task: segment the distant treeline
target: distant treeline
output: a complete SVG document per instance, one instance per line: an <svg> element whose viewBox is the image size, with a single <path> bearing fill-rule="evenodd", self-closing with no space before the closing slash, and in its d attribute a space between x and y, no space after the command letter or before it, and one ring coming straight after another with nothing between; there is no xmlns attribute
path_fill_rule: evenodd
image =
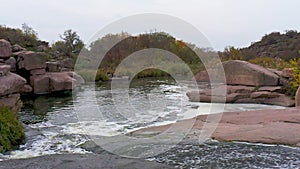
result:
<svg viewBox="0 0 300 169"><path fill-rule="evenodd" d="M94 76L91 72L91 64L96 64L96 59L103 57L100 65L96 65L98 70L96 80L107 80L109 75L113 75L115 70L118 66L125 58L134 53L143 49L156 48L171 52L176 55L185 62L195 75L205 68L198 56L202 58L212 58L212 66L214 63L215 56L219 55L222 61L229 60L244 60L270 68L282 69L287 67L291 67L291 60L300 57L300 34L296 31L287 31L283 33L276 32L263 36L261 40L251 44L251 46L244 48L227 47L221 52L217 52L210 49L206 49L200 48L192 44L177 39L171 35L164 32L160 32L146 33L134 36L127 33L109 34L95 41L89 46L85 46L79 35L70 29L65 31L59 36L61 40L57 41L52 44L39 40L37 32L26 24L23 24L21 29L17 28L11 28L4 26L0 26L0 38L8 40L12 44L17 44L29 50L38 51L41 49L50 56L48 59L53 61L68 58L73 59L74 63L80 53L83 56L79 62L78 68L82 69L81 72L86 75L87 79L93 80ZM157 76L164 76L168 75L166 72L150 69L140 73L140 77ZM166 65L166 70L175 70L179 65L175 63ZM129 70L124 70L122 75L126 75L130 76L135 70L132 66ZM162 56L158 60L164 62L163 53L155 53ZM181 68L188 72L186 68ZM137 63L142 61L135 60ZM106 53L102 52L109 51Z"/></svg>

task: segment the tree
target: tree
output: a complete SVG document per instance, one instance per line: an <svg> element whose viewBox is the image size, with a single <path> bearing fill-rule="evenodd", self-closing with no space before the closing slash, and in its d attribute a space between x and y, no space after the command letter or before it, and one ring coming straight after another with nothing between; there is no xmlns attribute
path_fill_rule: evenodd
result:
<svg viewBox="0 0 300 169"><path fill-rule="evenodd" d="M26 36L36 39L37 39L37 35L38 35L36 31L25 23L23 23L22 26L22 30L25 35Z"/></svg>
<svg viewBox="0 0 300 169"><path fill-rule="evenodd" d="M231 46L231 47L224 48L226 49L224 50L222 59L225 60L242 60L243 58L241 54L240 53L239 49L237 49Z"/></svg>
<svg viewBox="0 0 300 169"><path fill-rule="evenodd" d="M73 54L79 53L81 49L82 49L84 45L82 39L81 41L79 34L78 36L77 32L71 30L71 29L64 31L63 35L60 35L60 37L64 42L66 49L66 54L69 56L73 56Z"/></svg>

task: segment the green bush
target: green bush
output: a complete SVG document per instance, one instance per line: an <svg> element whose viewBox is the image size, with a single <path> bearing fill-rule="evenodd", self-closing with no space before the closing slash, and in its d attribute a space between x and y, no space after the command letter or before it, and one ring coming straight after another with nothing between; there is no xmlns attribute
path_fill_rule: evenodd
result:
<svg viewBox="0 0 300 169"><path fill-rule="evenodd" d="M7 108L1 108L0 111L0 152L4 152L12 150L21 144L22 144L25 139L25 134L21 124L18 119L17 114L12 112Z"/></svg>
<svg viewBox="0 0 300 169"><path fill-rule="evenodd" d="M293 69L294 75L293 73L293 78L290 84L291 86L291 90L294 92L292 93L294 97L295 95L295 94L300 84L300 58L296 59L291 59L290 62L291 66Z"/></svg>
<svg viewBox="0 0 300 169"><path fill-rule="evenodd" d="M96 73L95 70L83 69L75 73L77 73L83 77L85 81L89 82L100 81L100 80L103 81L108 81L109 79L105 72L104 71L99 69Z"/></svg>
<svg viewBox="0 0 300 169"><path fill-rule="evenodd" d="M256 64L266 68L271 68L281 70L283 69L291 66L290 63L283 60L279 58L263 57L259 57L249 60L250 63Z"/></svg>
<svg viewBox="0 0 300 169"><path fill-rule="evenodd" d="M138 79L140 78L155 77L163 77L170 76L169 74L161 70L155 69L145 69L147 70L143 70L143 71L138 73L138 74L134 77Z"/></svg>
<svg viewBox="0 0 300 169"><path fill-rule="evenodd" d="M96 74L95 81L108 81L109 79L107 75L103 70L99 69Z"/></svg>

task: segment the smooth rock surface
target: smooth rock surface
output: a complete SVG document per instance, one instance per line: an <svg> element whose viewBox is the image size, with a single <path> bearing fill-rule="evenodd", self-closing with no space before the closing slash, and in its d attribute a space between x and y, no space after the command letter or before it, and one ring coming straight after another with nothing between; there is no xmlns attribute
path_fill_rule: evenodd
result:
<svg viewBox="0 0 300 169"><path fill-rule="evenodd" d="M12 46L12 52L18 52L26 50L26 49L17 44L16 44Z"/></svg>
<svg viewBox="0 0 300 169"><path fill-rule="evenodd" d="M4 97L0 97L0 108L5 107L9 108L11 111L16 113L20 111L22 106L22 102L20 98L20 94L12 94Z"/></svg>
<svg viewBox="0 0 300 169"><path fill-rule="evenodd" d="M36 76L31 76L30 79L30 85L32 86L34 94L46 94L50 93L50 78L46 75L40 75Z"/></svg>
<svg viewBox="0 0 300 169"><path fill-rule="evenodd" d="M7 75L11 68L11 66L7 65L1 65L0 63L0 77L5 76Z"/></svg>
<svg viewBox="0 0 300 169"><path fill-rule="evenodd" d="M47 72L43 75L31 76L30 79L30 83L33 88L34 95L35 94L48 94L54 92L66 91L74 89L77 85L84 83L84 81L81 76L78 75L71 72Z"/></svg>
<svg viewBox="0 0 300 169"><path fill-rule="evenodd" d="M8 72L7 76L4 76L0 77L0 97L15 93L20 93L21 90L26 83L26 80L20 76L16 74Z"/></svg>
<svg viewBox="0 0 300 169"><path fill-rule="evenodd" d="M283 106L287 107L291 107L295 105L295 101L289 97L278 92L282 91L280 86L266 86L256 89L258 88L247 86L237 86L227 85L223 85L212 89L205 89L202 91L190 91L186 93L190 101L195 102L204 102L227 103L247 103L266 104Z"/></svg>
<svg viewBox="0 0 300 169"><path fill-rule="evenodd" d="M41 52L23 51L25 52L19 52L16 57L17 57L17 68L20 69L24 69L30 71L28 70L40 69L44 69L46 68L46 64L47 56L45 53Z"/></svg>
<svg viewBox="0 0 300 169"><path fill-rule="evenodd" d="M10 42L6 41L8 40L0 39L0 58L9 58L12 54L12 48Z"/></svg>
<svg viewBox="0 0 300 169"><path fill-rule="evenodd" d="M33 90L33 88L29 85L23 85L25 86L21 89L21 93L24 94L28 94L32 92Z"/></svg>
<svg viewBox="0 0 300 169"><path fill-rule="evenodd" d="M48 73L47 75L49 76L50 80L50 88L51 92L63 91L68 90L72 90L73 88L73 83L74 83L77 81L71 77L67 72L60 72L58 73Z"/></svg>
<svg viewBox="0 0 300 169"><path fill-rule="evenodd" d="M272 110L273 109L265 110L254 111L240 112L231 112L223 113L222 117L219 123L215 124L213 122L207 121L207 115L201 115L195 118L196 120L194 124L187 137L189 139L196 139L200 136L202 128L205 123L209 123L212 125L217 125L216 129L211 136L211 138L221 141L239 141L257 143L276 144L280 144L300 147L300 107L295 108L278 109ZM166 131L172 124L167 125L147 128L136 131L131 133L131 135L136 136L141 136L146 135L149 133L155 134L159 134ZM195 120L190 119L177 122L177 125L185 126L187 123L191 123ZM186 129L180 129L180 127L176 127L179 129L175 132L178 133L182 132Z"/></svg>
<svg viewBox="0 0 300 169"><path fill-rule="evenodd" d="M236 85L255 86L277 86L279 83L279 76L267 69L257 65L249 63L249 62L237 60L233 60L231 61L227 61L223 63L223 65L226 77L226 81L228 85Z"/></svg>
<svg viewBox="0 0 300 169"><path fill-rule="evenodd" d="M6 64L11 66L11 70L9 70L15 72L16 70L16 59L13 57L11 57L5 61L5 65Z"/></svg>
<svg viewBox="0 0 300 169"><path fill-rule="evenodd" d="M59 62L46 62L47 66L46 67L46 71L49 72L60 72L61 70L61 66Z"/></svg>

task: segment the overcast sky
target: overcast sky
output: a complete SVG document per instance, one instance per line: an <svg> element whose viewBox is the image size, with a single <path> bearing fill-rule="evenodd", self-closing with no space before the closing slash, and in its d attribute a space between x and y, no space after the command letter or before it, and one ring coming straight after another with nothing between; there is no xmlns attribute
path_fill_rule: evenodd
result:
<svg viewBox="0 0 300 169"><path fill-rule="evenodd" d="M18 0L0 0L1 6L1 11L0 24L12 27L21 27L21 23L26 23L37 31L40 39L52 42L58 40L63 31L70 28L78 32L81 37L84 41L88 41L91 36L109 23L130 15L144 13L158 13L171 15L182 19L192 24L204 34L210 41L215 49L221 50L230 45L238 47L250 46L251 42L259 40L262 36L273 31L300 30L300 20L299 16L300 0L84 0Z"/></svg>

